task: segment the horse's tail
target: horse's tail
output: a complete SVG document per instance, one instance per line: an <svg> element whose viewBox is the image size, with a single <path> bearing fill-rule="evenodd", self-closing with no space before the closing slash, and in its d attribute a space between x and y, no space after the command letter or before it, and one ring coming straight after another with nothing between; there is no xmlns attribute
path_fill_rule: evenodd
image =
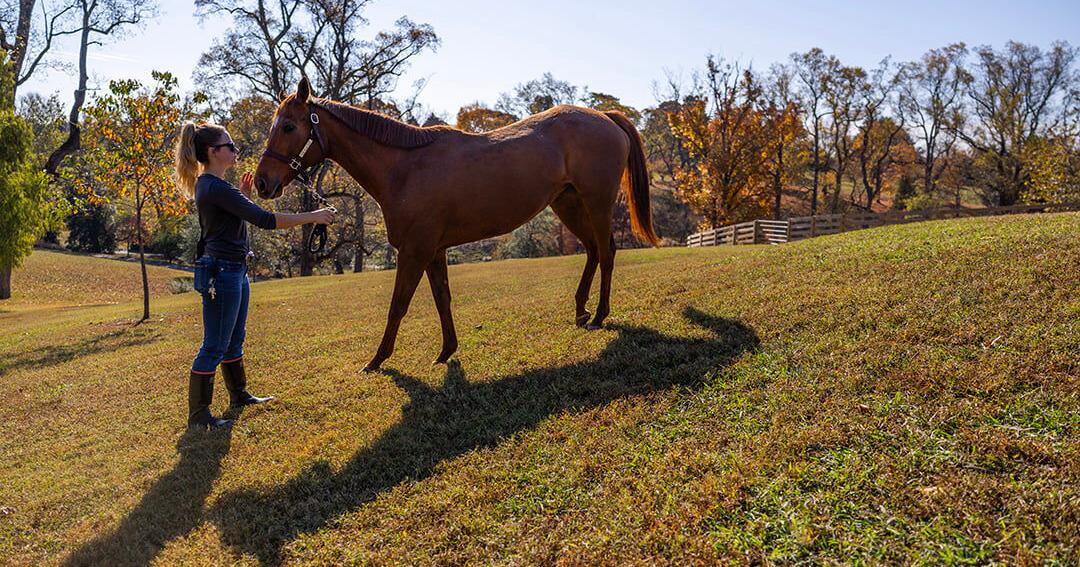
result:
<svg viewBox="0 0 1080 567"><path fill-rule="evenodd" d="M631 146L628 164L629 178L630 184L623 186L627 199L631 220L632 231L642 240L655 246L659 246L659 238L654 231L650 203L649 178L643 146L638 131L631 121L622 113L618 111L608 111L603 113L616 123L627 134Z"/></svg>

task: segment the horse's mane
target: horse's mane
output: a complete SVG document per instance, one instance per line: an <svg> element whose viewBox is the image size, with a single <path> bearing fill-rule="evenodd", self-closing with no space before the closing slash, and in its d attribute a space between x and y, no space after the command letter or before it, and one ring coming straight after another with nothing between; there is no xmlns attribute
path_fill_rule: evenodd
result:
<svg viewBox="0 0 1080 567"><path fill-rule="evenodd" d="M429 145L451 129L443 127L432 127L426 128L409 125L382 114L328 99L312 99L312 103L328 112L356 132L379 143L394 147L408 149Z"/></svg>

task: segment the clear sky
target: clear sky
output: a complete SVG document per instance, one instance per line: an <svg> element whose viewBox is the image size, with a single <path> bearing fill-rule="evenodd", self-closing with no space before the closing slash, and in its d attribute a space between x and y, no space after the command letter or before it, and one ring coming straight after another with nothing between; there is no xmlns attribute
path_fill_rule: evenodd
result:
<svg viewBox="0 0 1080 567"><path fill-rule="evenodd" d="M928 49L959 41L972 45L1002 45L1010 39L1045 46L1058 39L1080 46L1080 0L954 0L886 2L871 0L756 0L743 2L674 0L554 0L526 2L508 0L375 0L365 13L371 24L360 32L364 38L389 27L402 15L432 26L442 42L437 52L418 55L399 87L404 94L418 77L429 80L419 102L452 118L460 106L477 100L493 105L499 94L547 72L572 84L618 96L627 104L641 108L655 104L653 82L664 80L666 70L685 76L703 65L705 54L712 53L749 62L759 69L787 58L790 53L818 46L850 65L872 66L888 54L899 60L916 59ZM229 23L220 17L201 24L194 18L191 0L160 0L160 16L122 40L92 51L91 67L98 86L114 78L148 79L152 69L173 71L185 89L191 88L191 73L199 56ZM54 71L23 86L19 92L59 92L68 101L76 80L67 73ZM74 61L75 45L63 45L58 53Z"/></svg>

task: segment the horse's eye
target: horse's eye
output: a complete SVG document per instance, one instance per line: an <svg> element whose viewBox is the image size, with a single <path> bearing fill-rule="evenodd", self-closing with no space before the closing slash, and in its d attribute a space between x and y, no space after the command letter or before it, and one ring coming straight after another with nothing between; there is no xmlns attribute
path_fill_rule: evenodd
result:
<svg viewBox="0 0 1080 567"><path fill-rule="evenodd" d="M295 125L291 124L285 124L283 129L285 133L290 133L296 129Z"/></svg>

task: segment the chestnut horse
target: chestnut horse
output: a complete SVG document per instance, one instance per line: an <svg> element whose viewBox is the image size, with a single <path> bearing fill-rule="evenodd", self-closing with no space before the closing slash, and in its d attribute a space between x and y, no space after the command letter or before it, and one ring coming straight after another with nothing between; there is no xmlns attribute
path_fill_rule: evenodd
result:
<svg viewBox="0 0 1080 567"><path fill-rule="evenodd" d="M562 105L488 133L474 134L443 126L420 128L402 123L380 114L312 96L307 78L301 80L295 93L285 98L277 109L265 151L256 170L255 185L261 198L277 198L298 173L330 159L340 165L380 204L390 244L398 250L398 266L386 327L378 351L364 370L375 370L392 354L398 329L421 277L426 272L441 321L443 342L436 364L446 362L457 348L448 280L446 248L508 233L549 206L585 247L587 258L576 296L576 324L585 326L590 316L586 304L597 265L601 271L600 298L589 329L599 328L608 314L615 246L611 231L613 211L625 172L628 180L624 187L634 234L655 246L659 240L652 227L647 168L638 131L623 114Z"/></svg>

